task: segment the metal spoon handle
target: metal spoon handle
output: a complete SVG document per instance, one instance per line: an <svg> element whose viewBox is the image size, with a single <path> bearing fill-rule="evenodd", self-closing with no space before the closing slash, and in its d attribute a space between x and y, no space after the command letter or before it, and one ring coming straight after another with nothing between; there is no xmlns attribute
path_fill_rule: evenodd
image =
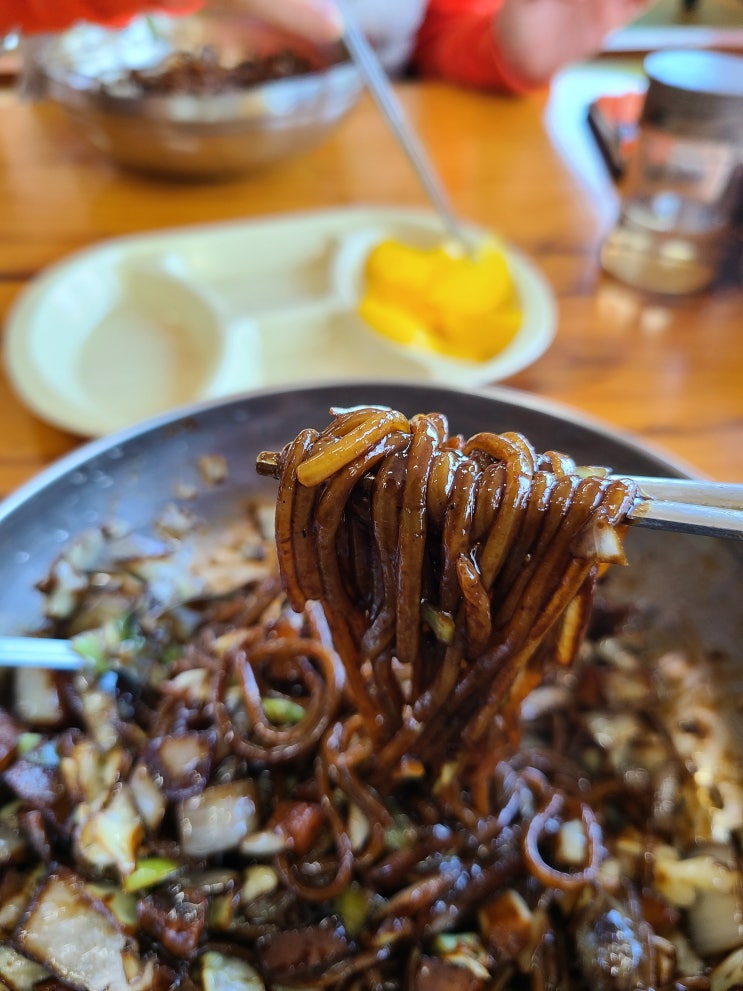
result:
<svg viewBox="0 0 743 991"><path fill-rule="evenodd" d="M86 665L85 659L75 651L69 640L38 637L10 636L0 636L0 668L8 667L21 668L27 667L61 671L79 670Z"/></svg>

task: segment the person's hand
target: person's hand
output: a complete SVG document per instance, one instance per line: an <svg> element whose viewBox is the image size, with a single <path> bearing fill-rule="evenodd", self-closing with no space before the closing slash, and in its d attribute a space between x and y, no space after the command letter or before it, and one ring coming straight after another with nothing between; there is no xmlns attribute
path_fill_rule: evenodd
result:
<svg viewBox="0 0 743 991"><path fill-rule="evenodd" d="M267 22L290 31L318 44L326 44L336 42L341 38L343 31L341 15L333 0L212 0L211 6L225 7L258 17ZM179 0L169 0L175 4Z"/></svg>
<svg viewBox="0 0 743 991"><path fill-rule="evenodd" d="M493 28L500 51L517 76L533 86L544 83L563 65L595 55L609 33L639 16L652 5L653 0L504 0L503 6L493 21Z"/></svg>

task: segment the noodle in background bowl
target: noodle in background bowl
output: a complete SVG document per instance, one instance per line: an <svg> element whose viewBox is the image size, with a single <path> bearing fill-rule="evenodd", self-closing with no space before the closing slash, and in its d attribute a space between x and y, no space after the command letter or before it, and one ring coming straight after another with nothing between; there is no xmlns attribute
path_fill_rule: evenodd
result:
<svg viewBox="0 0 743 991"><path fill-rule="evenodd" d="M139 17L118 31L84 23L34 45L32 91L58 105L92 146L120 167L161 176L203 181L223 179L269 167L324 140L355 105L362 90L357 71L341 50L312 47L305 39L234 11L213 9L184 17ZM245 58L289 51L310 59L312 71L245 86L202 93L179 92L145 93L125 84L128 71L153 69L175 53L199 54L205 47L214 50L223 64L233 65Z"/></svg>
<svg viewBox="0 0 743 991"><path fill-rule="evenodd" d="M260 393L183 409L89 444L57 463L0 505L0 575L3 591L0 603L0 633L21 633L40 625L41 598L35 588L65 545L82 532L115 519L126 521L133 529L146 533L167 507L182 500L189 511L203 519L216 537L243 513L248 497L275 493L275 483L255 474L255 458L262 449L279 450L304 427L326 425L330 408L383 403L406 413L440 411L448 416L451 430L469 435L482 431L522 431L539 450L561 449L583 464L606 465L621 473L682 476L687 470L645 445L571 411L507 389L465 393L443 387L373 382L332 384ZM743 617L737 604L743 576L741 545L714 539L636 529L625 540L630 567L609 569L606 592L615 604L636 604L654 614L654 628L667 644L698 654L709 690L718 692L718 722L735 739L743 739L740 702L743 689ZM736 758L729 768L718 765L700 769L723 796L726 816L734 823L743 821L741 761ZM222 457L227 465L226 478L205 477L204 463Z"/></svg>

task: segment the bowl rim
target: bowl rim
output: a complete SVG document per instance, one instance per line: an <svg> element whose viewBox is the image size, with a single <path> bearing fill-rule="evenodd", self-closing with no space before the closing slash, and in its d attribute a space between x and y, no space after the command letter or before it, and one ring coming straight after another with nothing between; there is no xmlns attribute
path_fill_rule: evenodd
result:
<svg viewBox="0 0 743 991"><path fill-rule="evenodd" d="M84 442L77 448L51 463L0 501L0 526L15 512L56 481L110 450L137 441L150 434L176 427L222 408L236 408L253 400L296 396L309 393L350 387L362 394L392 388L419 393L434 391L459 397L471 396L494 402L500 402L557 418L572 426L589 431L620 445L644 458L650 457L658 462L659 468L674 477L699 478L701 473L691 464L651 441L565 403L533 393L506 386L464 388L437 383L401 380L393 382L375 379L352 381L341 379L255 389L225 397L202 400L180 406L111 433Z"/></svg>
<svg viewBox="0 0 743 991"><path fill-rule="evenodd" d="M59 35L46 39L34 54L35 70L46 95L77 110L92 109L113 115L150 118L176 123L212 124L234 119L289 116L294 112L306 113L307 105L334 97L351 105L360 95L363 85L359 72L346 51L336 47L333 51L306 43L308 50L314 50L318 64L305 72L244 86L232 86L217 93L202 94L176 93L169 94L118 92L111 86L121 74L135 66L124 61L115 69L100 75L83 71L65 47L71 37L85 39L87 32L93 41L119 38L148 19L166 24L172 29L176 42L163 56L189 50L189 45L177 45L178 25L190 19L206 22L233 21L238 19L234 12L208 12L204 11L182 18L164 17L136 17L120 30L94 25L80 24ZM274 26L254 17L239 19L246 24L257 24L273 32ZM290 37L290 33L276 28L277 33Z"/></svg>

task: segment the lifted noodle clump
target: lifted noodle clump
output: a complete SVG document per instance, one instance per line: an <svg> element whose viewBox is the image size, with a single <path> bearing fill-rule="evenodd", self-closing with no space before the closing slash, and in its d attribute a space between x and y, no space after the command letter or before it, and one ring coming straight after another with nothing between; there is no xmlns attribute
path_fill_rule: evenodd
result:
<svg viewBox="0 0 743 991"><path fill-rule="evenodd" d="M603 563L625 561L619 537L623 521L637 494L633 483L598 470L578 469L572 459L553 451L539 455L521 433L479 433L469 438L449 432L446 418L438 413L407 417L383 406L337 410L324 431L303 430L280 455L276 536L281 577L293 607L300 612L309 598L321 601L346 671L351 694L384 771L412 758L436 768L456 750L492 741L539 675L539 657L546 648L564 664L571 663L585 631L597 576Z"/></svg>

